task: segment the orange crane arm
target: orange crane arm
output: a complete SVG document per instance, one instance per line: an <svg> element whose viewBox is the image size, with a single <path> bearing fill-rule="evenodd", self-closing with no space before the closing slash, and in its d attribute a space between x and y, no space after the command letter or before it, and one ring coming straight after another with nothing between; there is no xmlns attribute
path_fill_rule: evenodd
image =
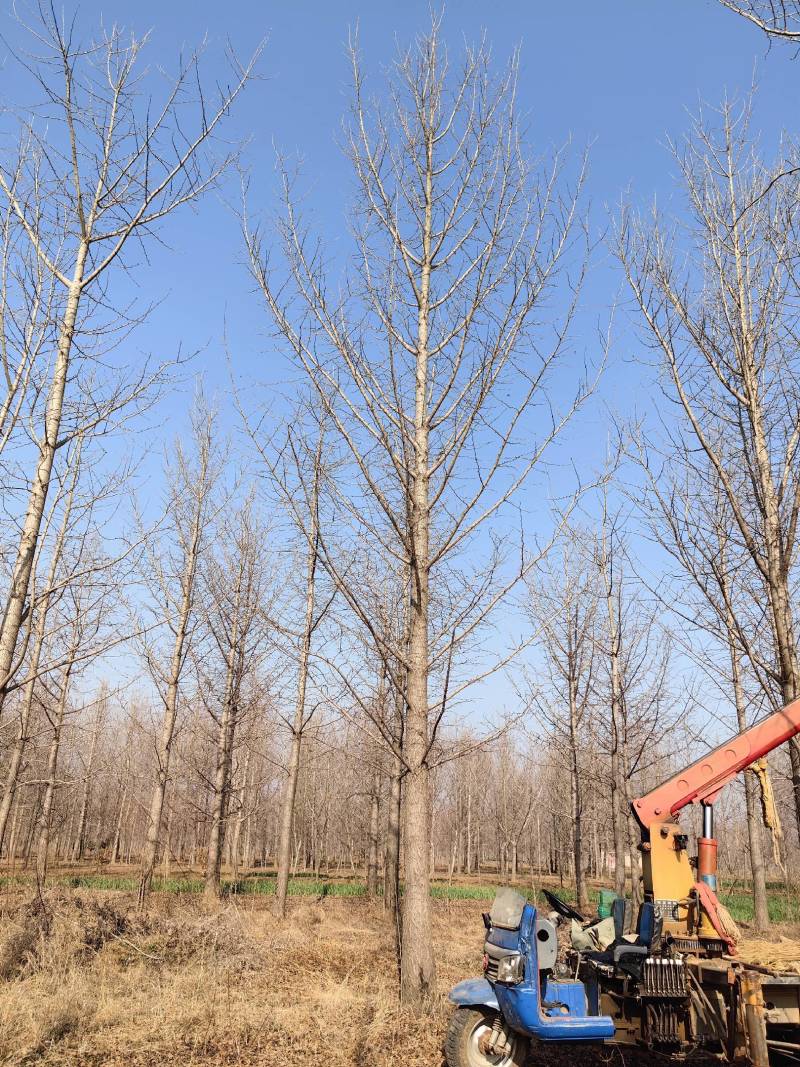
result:
<svg viewBox="0 0 800 1067"><path fill-rule="evenodd" d="M720 791L738 774L760 758L800 733L800 698L731 738L650 792L632 802L632 810L643 829L648 830L653 823L666 821L690 803L702 802L713 803Z"/></svg>

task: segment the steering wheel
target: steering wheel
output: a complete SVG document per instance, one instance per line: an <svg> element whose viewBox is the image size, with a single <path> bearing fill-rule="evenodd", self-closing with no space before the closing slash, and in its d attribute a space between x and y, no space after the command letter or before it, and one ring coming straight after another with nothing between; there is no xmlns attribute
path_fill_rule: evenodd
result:
<svg viewBox="0 0 800 1067"><path fill-rule="evenodd" d="M581 923L587 922L585 918L574 908L556 895L546 889L541 889L542 893L553 910L563 917L575 920Z"/></svg>

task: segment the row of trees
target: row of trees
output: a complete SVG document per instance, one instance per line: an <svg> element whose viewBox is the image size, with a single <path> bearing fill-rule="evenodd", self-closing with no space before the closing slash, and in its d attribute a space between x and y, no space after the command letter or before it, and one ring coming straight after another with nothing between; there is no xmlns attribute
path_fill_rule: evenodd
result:
<svg viewBox="0 0 800 1067"><path fill-rule="evenodd" d="M462 758L440 763L432 779L432 832L426 855L431 876L441 881L490 883L500 880L530 887L558 884L571 893L577 885L614 882L620 873L628 895L636 891L640 871L636 835L625 833L625 852L616 858L608 752L603 750L603 736L586 728L586 741L573 772L573 756L558 738L546 743L522 730L511 731L490 746L476 745L474 736L447 737L447 747L469 749ZM127 874L140 868L148 854L149 810L144 800L153 788L153 710L142 703L120 708L114 694L102 690L92 702L72 711L62 738L46 840L46 862L64 871ZM340 721L313 726L304 737L290 841L289 875L364 881L368 893L383 900L383 880L392 859L391 769L386 758L358 729ZM274 872L280 850L287 747L284 723L267 708L250 708L234 747L230 789L220 863L227 882ZM154 876L180 883L208 879L207 856L215 841L216 732L204 707L188 712L174 747L175 783L168 795ZM33 873L42 861L42 810L48 798L49 720L43 714L11 812L4 848L6 870ZM749 846L744 796L734 791L719 810L721 868L727 885L747 886L741 861ZM773 858L769 832L762 827L759 838L773 880L783 882L787 874ZM575 780L580 788L580 850L576 851L572 810ZM786 868L796 861L797 845L790 841L779 857ZM787 820L791 808L784 795L779 812ZM789 769L780 759L774 767L778 778ZM667 770L673 762L664 754L657 765ZM634 792L648 778L634 777Z"/></svg>
<svg viewBox="0 0 800 1067"><path fill-rule="evenodd" d="M490 858L512 876L525 865L572 873L581 900L587 873L613 873L618 889L638 889L628 806L631 796L677 760L676 735L690 740L702 699L717 716L732 706L737 723L797 697L800 677L792 596L800 490L795 461L800 432L797 349L797 170L791 150L767 163L749 138L747 106L699 120L686 145L675 150L686 203L681 222L623 211L614 243L663 390L662 419L619 424L616 463L561 480L549 497L544 476L566 457L563 433L591 398L608 351L576 370L570 342L592 238L581 206L586 164L562 152L533 158L516 114L517 58L497 74L485 46L466 50L458 70L449 63L438 20L395 61L383 103L368 91L356 42L351 47L353 102L345 140L358 194L350 212L351 256L334 262L300 211L302 175L281 164L282 211L261 225L247 189L240 218L244 250L274 336L301 379L288 410L258 408L249 389L236 400L248 444L239 474L206 406L195 404L192 444L178 442L167 467L164 514L127 517L131 467L117 441L169 386L172 365L115 361L142 314L126 305L125 271L169 219L216 187L236 158L217 135L254 69L230 57L231 83L206 98L196 54L156 102L141 91L140 41L113 30L88 47L46 7L33 30L41 54L27 69L41 106L23 112L17 150L0 164L3 205L0 343L5 385L0 414L5 599L0 630L0 738L3 774L0 843L45 875L49 857L135 859L144 904L159 862L204 863L207 893L219 896L222 867L276 860L281 914L293 866L362 865L396 914L401 997L422 1004L436 989L430 914L430 873L443 850L450 870L477 870ZM467 735L454 726L472 698L522 662L530 669L502 714ZM755 780L747 780L746 819L758 925L766 923L766 873ZM123 717L117 683L97 690L98 663L127 666L142 663L136 707ZM658 545L659 579L638 580L629 544L643 532ZM792 14L749 3L744 15L789 35ZM790 747L790 787L800 830L800 747ZM687 662L704 684L678 684ZM530 745L509 730L525 721Z"/></svg>

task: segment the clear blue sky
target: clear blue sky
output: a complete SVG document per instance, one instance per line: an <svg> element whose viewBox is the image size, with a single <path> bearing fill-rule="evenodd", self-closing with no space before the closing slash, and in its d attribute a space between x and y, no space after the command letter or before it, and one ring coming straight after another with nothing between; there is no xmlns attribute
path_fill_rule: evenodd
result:
<svg viewBox="0 0 800 1067"><path fill-rule="evenodd" d="M715 104L726 93L746 91L755 73L760 86L755 122L770 149L781 127L796 132L800 91L800 63L787 48L768 49L763 36L712 0L575 0L560 4L507 0L491 5L479 0L455 0L445 8L445 35L454 50L485 28L499 63L516 43L522 43L520 104L530 115L530 132L538 148L572 137L577 147L592 143L589 193L597 232L627 189L637 202L670 199L673 172L663 139L680 136L699 98ZM239 104L228 131L250 138L243 160L252 171L253 204L268 210L272 205L273 146L304 155L307 178L317 179L312 198L322 232L333 242L345 223L351 178L336 142L348 92L348 65L343 51L349 29L357 23L368 70L379 80L381 66L393 57L396 38L403 43L430 21L428 0L384 0L370 4L348 0L297 0L293 3L213 2L209 0L128 3L83 0L78 22L90 33L101 20L152 32L149 61L172 69L178 52L209 36L208 77L215 77L226 38L242 56L264 35L269 39L259 70L264 79L252 85ZM181 344L185 350L207 346L197 365L212 386L224 386L227 376L222 342L224 323L237 370L247 376L284 378L285 370L275 356L260 306L244 269L237 221L219 199L209 199L195 212L185 211L163 230L171 250L156 252L141 278L142 297L167 297L148 323L128 343L135 349L170 354ZM596 348L595 324L603 321L620 282L611 264L600 255L587 288L578 350ZM625 360L635 345L624 319L619 319L614 362L603 388L604 400L615 406L646 403L646 393ZM0 87L13 100L17 69L6 63ZM175 396L167 406L170 417L182 422L183 398ZM584 422L582 434L603 433L599 413L593 430ZM235 201L238 187L233 175L226 194Z"/></svg>
<svg viewBox="0 0 800 1067"><path fill-rule="evenodd" d="M747 91L754 76L759 84L754 124L770 152L781 129L799 132L800 62L789 49L768 46L762 35L712 0L575 0L559 4L512 0L452 0L445 11L444 34L453 51L485 29L500 64L517 43L522 46L519 104L529 115L533 147L544 150L571 137L578 151L591 143L588 195L596 234L600 234L623 195L643 204L655 197L666 207L673 193L673 166L664 145L666 137L680 138L699 99L711 103ZM227 129L229 135L249 139L242 161L251 174L251 206L268 212L273 206L273 146L303 155L319 229L334 246L345 225L352 178L336 142L348 99L348 66L344 51L349 29L358 23L366 69L379 89L381 69L394 56L396 39L403 43L429 24L429 0L384 0L369 4L352 0L305 0L277 3L144 0L137 4L83 0L78 21L88 37L101 22L119 22L140 33L152 31L148 62L173 69L180 49L189 50L208 35L207 77L219 74L225 39L244 57L263 36L269 40L260 64L261 79L249 87ZM155 248L139 279L142 299L164 299L147 323L126 343L134 354L145 350L163 356L205 347L195 365L212 390L226 388L228 374L222 336L225 330L237 375L267 381L285 379L287 372L270 339L264 314L245 269L237 220L219 196L171 219L162 232L169 248ZM617 323L612 363L602 386L601 401L623 413L648 405L649 383L628 359L638 346L634 329L623 314ZM576 341L577 351L591 354L621 282L615 267L601 250L588 283ZM605 433L601 403L571 431L575 456L597 458ZM190 389L167 400L159 424L166 438L183 428ZM5 97L20 101L18 68L6 62L0 71L0 89ZM232 174L223 195L233 202L238 198L238 178ZM149 464L156 492L159 460ZM15 27L5 26L8 41L19 39Z"/></svg>

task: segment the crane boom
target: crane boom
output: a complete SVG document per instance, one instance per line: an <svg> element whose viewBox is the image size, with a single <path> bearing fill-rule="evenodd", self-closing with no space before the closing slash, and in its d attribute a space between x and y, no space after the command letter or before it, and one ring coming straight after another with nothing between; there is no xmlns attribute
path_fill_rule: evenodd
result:
<svg viewBox="0 0 800 1067"><path fill-rule="evenodd" d="M673 817L688 804L698 802L713 803L720 791L741 772L760 758L800 733L800 698L758 722L746 730L732 737L648 793L632 802L632 810L642 828L647 831L655 822L663 822Z"/></svg>

